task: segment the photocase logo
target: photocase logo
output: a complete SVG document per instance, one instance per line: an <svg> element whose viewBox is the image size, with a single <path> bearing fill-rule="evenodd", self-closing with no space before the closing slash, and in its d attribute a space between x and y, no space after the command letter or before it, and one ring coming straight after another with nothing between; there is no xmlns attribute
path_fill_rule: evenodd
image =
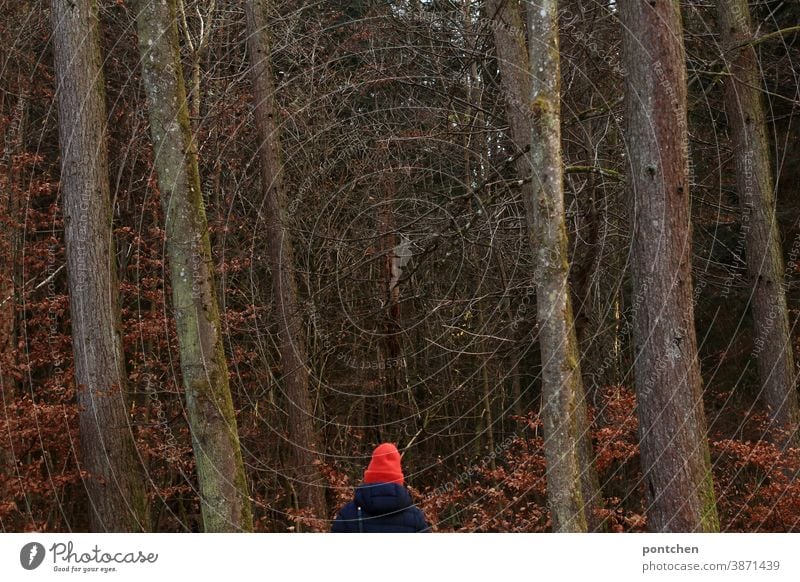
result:
<svg viewBox="0 0 800 582"><path fill-rule="evenodd" d="M45 557L45 549L43 545L37 542L30 542L23 546L20 552L20 562L23 568L27 570L33 570L40 566Z"/></svg>

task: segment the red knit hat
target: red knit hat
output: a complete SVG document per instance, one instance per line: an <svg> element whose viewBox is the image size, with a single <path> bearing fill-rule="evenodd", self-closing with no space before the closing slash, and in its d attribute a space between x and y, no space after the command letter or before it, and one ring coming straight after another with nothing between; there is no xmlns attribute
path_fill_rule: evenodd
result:
<svg viewBox="0 0 800 582"><path fill-rule="evenodd" d="M401 467L401 457L395 445L390 443L383 443L374 450L371 461L364 474L364 483L395 483L403 485L404 481L404 477Z"/></svg>

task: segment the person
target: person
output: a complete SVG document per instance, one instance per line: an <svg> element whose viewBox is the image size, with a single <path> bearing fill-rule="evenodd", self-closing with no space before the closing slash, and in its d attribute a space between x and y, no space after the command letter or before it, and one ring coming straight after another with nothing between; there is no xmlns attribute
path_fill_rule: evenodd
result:
<svg viewBox="0 0 800 582"><path fill-rule="evenodd" d="M401 456L395 445L390 443L383 443L375 449L368 467L364 473L363 483L356 488L353 500L342 507L335 518L332 528L332 533L405 533L430 532L430 525L426 522L423 512L413 504L410 494L404 485L404 477L401 467Z"/></svg>

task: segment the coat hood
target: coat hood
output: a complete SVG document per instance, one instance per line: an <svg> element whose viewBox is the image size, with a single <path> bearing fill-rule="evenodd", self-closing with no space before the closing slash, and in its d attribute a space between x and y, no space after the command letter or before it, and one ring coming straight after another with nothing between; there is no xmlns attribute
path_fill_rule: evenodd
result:
<svg viewBox="0 0 800 582"><path fill-rule="evenodd" d="M396 483L364 483L356 488L354 499L356 505L362 507L369 515L381 515L389 513L401 511L413 505L411 497L407 489L403 486Z"/></svg>

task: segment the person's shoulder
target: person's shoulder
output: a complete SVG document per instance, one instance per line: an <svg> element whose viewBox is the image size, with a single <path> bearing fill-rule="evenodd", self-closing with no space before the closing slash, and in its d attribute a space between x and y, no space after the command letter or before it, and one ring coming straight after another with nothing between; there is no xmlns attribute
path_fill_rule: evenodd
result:
<svg viewBox="0 0 800 582"><path fill-rule="evenodd" d="M357 518L357 510L355 501L351 501L342 506L337 515L337 520L338 518L345 519L353 519Z"/></svg>
<svg viewBox="0 0 800 582"><path fill-rule="evenodd" d="M355 503L352 501L343 506L337 513L333 523L331 531L334 533L345 533L353 531L352 525L357 518L357 512Z"/></svg>
<svg viewBox="0 0 800 582"><path fill-rule="evenodd" d="M420 508L415 505L408 508L412 513L414 522L414 526L417 532L430 532L430 527L425 517L424 512Z"/></svg>

